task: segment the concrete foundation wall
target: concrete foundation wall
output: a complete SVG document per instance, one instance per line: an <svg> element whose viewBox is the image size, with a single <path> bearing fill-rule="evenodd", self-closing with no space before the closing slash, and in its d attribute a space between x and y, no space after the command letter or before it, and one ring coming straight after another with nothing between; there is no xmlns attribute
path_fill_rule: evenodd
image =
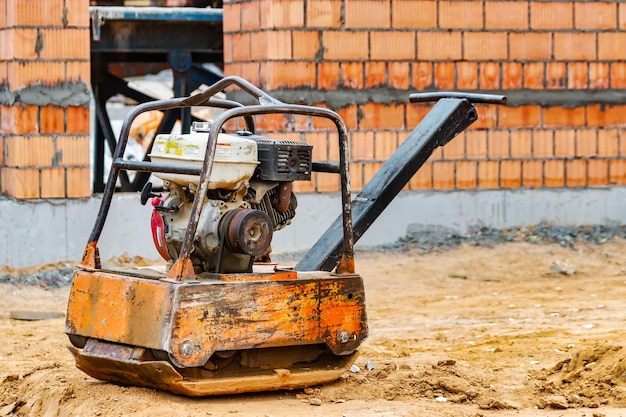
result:
<svg viewBox="0 0 626 417"><path fill-rule="evenodd" d="M613 222L626 223L626 212L623 208L626 197L626 187L585 189L486 190L478 191L420 192L402 192L358 243L361 247L394 242L406 234L407 227L414 223L443 225L464 232L472 225L484 225L499 228L521 225L532 225L544 221L560 224L603 224ZM0 198L0 265L22 267L67 260L78 262L99 208L100 198L95 197L88 199L19 201ZM155 259L159 257L152 242L150 227L151 206L140 206L137 194L117 194L111 208L99 245L101 256L105 260L124 254ZM309 248L340 212L339 194L298 194L298 211L292 225L276 233L272 244L275 252L302 250Z"/></svg>

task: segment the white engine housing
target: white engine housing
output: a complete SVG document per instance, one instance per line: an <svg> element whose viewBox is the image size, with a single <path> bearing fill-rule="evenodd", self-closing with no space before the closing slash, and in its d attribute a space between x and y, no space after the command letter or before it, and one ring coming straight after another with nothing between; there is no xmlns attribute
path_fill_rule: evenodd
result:
<svg viewBox="0 0 626 417"><path fill-rule="evenodd" d="M251 178L259 162L256 141L237 136L220 133L217 142L214 163L209 182L209 189L238 190ZM195 123L196 130L188 134L161 134L156 137L150 157L152 161L171 164L177 166L192 166L201 167L206 151L208 139L208 133L197 128ZM157 177L185 187L191 184L198 185L199 176L181 174L161 173L154 173Z"/></svg>

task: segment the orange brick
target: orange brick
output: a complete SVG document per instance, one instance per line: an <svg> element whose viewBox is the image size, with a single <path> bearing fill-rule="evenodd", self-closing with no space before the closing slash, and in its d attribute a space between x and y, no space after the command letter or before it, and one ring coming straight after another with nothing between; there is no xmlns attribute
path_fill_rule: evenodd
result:
<svg viewBox="0 0 626 417"><path fill-rule="evenodd" d="M14 91L24 88L36 83L46 85L51 85L63 82L65 79L65 66L63 62L38 62L10 61L8 64L8 78L9 88Z"/></svg>
<svg viewBox="0 0 626 417"><path fill-rule="evenodd" d="M6 166L21 167L52 166L57 159L55 149L53 136L11 136L5 143L5 162Z"/></svg>
<svg viewBox="0 0 626 417"><path fill-rule="evenodd" d="M442 60L460 60L462 57L462 40L460 32L420 32L417 32L417 59L426 61L433 60L437 61Z"/></svg>
<svg viewBox="0 0 626 417"><path fill-rule="evenodd" d="M65 168L45 168L40 170L41 198L65 198Z"/></svg>
<svg viewBox="0 0 626 417"><path fill-rule="evenodd" d="M294 59L314 59L320 51L320 45L318 31L294 31L292 34L292 53Z"/></svg>
<svg viewBox="0 0 626 417"><path fill-rule="evenodd" d="M436 62L434 65L435 69L434 74L434 84L437 89L442 90L449 90L454 88L455 82L455 66L454 62Z"/></svg>
<svg viewBox="0 0 626 417"><path fill-rule="evenodd" d="M380 61L369 61L364 63L365 79L365 87L367 88L385 86L387 78L386 62Z"/></svg>
<svg viewBox="0 0 626 417"><path fill-rule="evenodd" d="M369 54L369 47L368 34L364 32L351 32L325 31L322 36L324 51L324 59L337 60L367 59Z"/></svg>
<svg viewBox="0 0 626 417"><path fill-rule="evenodd" d="M454 163L455 162L443 161L432 162L433 176L433 188L437 190L448 189L453 189L455 180Z"/></svg>
<svg viewBox="0 0 626 417"><path fill-rule="evenodd" d="M525 32L523 33L511 33L509 39L510 55L510 59L529 60L541 60L550 59L552 54L552 34L545 32Z"/></svg>
<svg viewBox="0 0 626 417"><path fill-rule="evenodd" d="M5 61L0 61L0 84L3 84L8 82L8 63Z"/></svg>
<svg viewBox="0 0 626 417"><path fill-rule="evenodd" d="M541 62L533 62L531 63L524 64L524 87L530 89L545 89L545 64Z"/></svg>
<svg viewBox="0 0 626 417"><path fill-rule="evenodd" d="M588 125L591 123L597 123L597 126L601 127L622 125L626 124L626 105L621 104L619 105L595 106L587 106L587 121ZM594 112L598 112L598 114L594 114Z"/></svg>
<svg viewBox="0 0 626 417"><path fill-rule="evenodd" d="M622 53L621 55L619 45L623 45L626 40L626 32L602 32L598 34L598 60L622 60L623 58Z"/></svg>
<svg viewBox="0 0 626 417"><path fill-rule="evenodd" d="M575 28L584 30L615 29L617 24L617 8L615 4L611 2L601 2L595 1L593 2L574 2L574 14L575 18L574 23Z"/></svg>
<svg viewBox="0 0 626 417"><path fill-rule="evenodd" d="M465 131L466 149L466 154L467 158L478 159L483 159L487 157L487 130L472 130L474 129Z"/></svg>
<svg viewBox="0 0 626 417"><path fill-rule="evenodd" d="M397 28L423 29L426 28L435 28L437 23L437 2L430 0L404 0L400 1L392 1L392 27Z"/></svg>
<svg viewBox="0 0 626 417"><path fill-rule="evenodd" d="M456 188L461 189L473 189L477 187L477 161L456 161Z"/></svg>
<svg viewBox="0 0 626 417"><path fill-rule="evenodd" d="M6 0L2 2L6 7L6 23L8 27L19 26L29 26L33 27L48 26L58 26L60 27L64 25L64 0L48 0L44 1L38 0Z"/></svg>
<svg viewBox="0 0 626 417"><path fill-rule="evenodd" d="M358 89L363 89L363 62L341 62L340 65L340 86L349 88Z"/></svg>
<svg viewBox="0 0 626 417"><path fill-rule="evenodd" d="M337 162L340 158L339 157L339 141L338 136L336 131L329 134L328 141L328 160Z"/></svg>
<svg viewBox="0 0 626 417"><path fill-rule="evenodd" d="M349 163L350 181L350 186L352 191L360 191L363 187L363 163L360 162L356 163Z"/></svg>
<svg viewBox="0 0 626 417"><path fill-rule="evenodd" d="M345 11L345 24L346 28L390 28L390 0L351 0L344 3Z"/></svg>
<svg viewBox="0 0 626 417"><path fill-rule="evenodd" d="M286 130L288 124L288 120L286 116L282 114L269 114L267 115L257 116L255 119L255 127L260 131L269 132L273 132L282 130Z"/></svg>
<svg viewBox="0 0 626 417"><path fill-rule="evenodd" d="M483 2L467 1L439 1L439 27L446 29L481 29L484 27L483 18Z"/></svg>
<svg viewBox="0 0 626 417"><path fill-rule="evenodd" d="M293 53L291 31L282 30L280 31L273 31L267 32L267 51L266 55L268 59L291 59ZM235 44L235 51L237 48L237 44ZM245 46L245 44L241 46Z"/></svg>
<svg viewBox="0 0 626 417"><path fill-rule="evenodd" d="M50 105L46 106L41 106L39 114L39 128L41 133L65 133L65 113L64 108Z"/></svg>
<svg viewBox="0 0 626 417"><path fill-rule="evenodd" d="M554 156L554 132L551 130L535 130L533 133L533 156L536 158L548 158Z"/></svg>
<svg viewBox="0 0 626 417"><path fill-rule="evenodd" d="M241 3L230 3L224 2L223 9L223 32L226 33L236 32L241 30Z"/></svg>
<svg viewBox="0 0 626 417"><path fill-rule="evenodd" d="M568 187L583 187L587 185L587 162L584 160L577 159L579 160L571 160L565 162L565 170L566 174L565 181L565 185Z"/></svg>
<svg viewBox="0 0 626 417"><path fill-rule="evenodd" d="M611 88L626 88L626 62L611 62Z"/></svg>
<svg viewBox="0 0 626 417"><path fill-rule="evenodd" d="M570 89L586 89L588 86L588 62L575 62L573 63L567 63L567 87Z"/></svg>
<svg viewBox="0 0 626 417"><path fill-rule="evenodd" d="M552 2L546 2L530 1L530 25L531 29L547 30L556 29L569 29L573 28L573 2L560 2L556 1Z"/></svg>
<svg viewBox="0 0 626 417"><path fill-rule="evenodd" d="M509 140L510 132L507 130L489 130L487 133L487 143L488 153L487 155L489 159L506 158L510 157L510 147Z"/></svg>
<svg viewBox="0 0 626 417"><path fill-rule="evenodd" d="M433 64L429 62L411 62L411 85L415 88L419 90L423 90L433 85Z"/></svg>
<svg viewBox="0 0 626 417"><path fill-rule="evenodd" d="M318 75L317 84L318 89L327 90L336 90L339 84L339 63L335 62L322 62L317 64L318 66L317 77Z"/></svg>
<svg viewBox="0 0 626 417"><path fill-rule="evenodd" d="M504 90L513 89L521 89L523 84L523 68L521 63L513 62L503 62L502 65L502 87Z"/></svg>
<svg viewBox="0 0 626 417"><path fill-rule="evenodd" d="M552 107L547 107L543 109L543 126L551 127L585 126L585 108L581 107L567 108L559 106L554 106Z"/></svg>
<svg viewBox="0 0 626 417"><path fill-rule="evenodd" d="M294 130L298 132L300 136L298 140L305 141L306 133L302 131L307 131L311 130L311 117L304 115L293 115L294 121Z"/></svg>
<svg viewBox="0 0 626 417"><path fill-rule="evenodd" d="M414 60L416 55L415 52L415 34L412 32L387 31L383 32L370 32L370 58L374 60ZM350 3L355 0L351 0Z"/></svg>
<svg viewBox="0 0 626 417"><path fill-rule="evenodd" d="M409 62L392 61L388 63L388 79L389 87L399 89L405 90L409 88L409 81L410 75L409 66Z"/></svg>
<svg viewBox="0 0 626 417"><path fill-rule="evenodd" d="M260 85L260 64L256 62L249 62L240 64L240 72L241 77L242 77L250 82L255 85Z"/></svg>
<svg viewBox="0 0 626 417"><path fill-rule="evenodd" d="M350 139L351 151L350 158L357 161L370 160L374 159L374 131L357 131L352 133Z"/></svg>
<svg viewBox="0 0 626 417"><path fill-rule="evenodd" d="M559 60L591 60L595 59L597 55L596 50L596 35L593 33L583 33L557 32L554 35L554 59Z"/></svg>
<svg viewBox="0 0 626 417"><path fill-rule="evenodd" d="M618 28L624 30L622 29L626 29L626 4L620 2L619 4L618 2Z"/></svg>
<svg viewBox="0 0 626 417"><path fill-rule="evenodd" d="M537 188L542 186L543 182L543 162L539 160L524 160L522 166L522 186L528 188Z"/></svg>
<svg viewBox="0 0 626 417"><path fill-rule="evenodd" d="M403 128L404 124L404 106L400 104L393 104L385 105L377 103L369 103L358 106L364 115L359 121L359 129L394 129Z"/></svg>
<svg viewBox="0 0 626 417"><path fill-rule="evenodd" d="M499 161L478 161L478 188L486 189L495 188L499 187Z"/></svg>
<svg viewBox="0 0 626 417"><path fill-rule="evenodd" d="M66 61L65 64L65 81L72 83L84 83L87 87L91 87L91 67L89 61Z"/></svg>
<svg viewBox="0 0 626 417"><path fill-rule="evenodd" d="M309 181L297 181L293 182L293 192L297 194L308 193L316 192L315 191L315 185L313 180Z"/></svg>
<svg viewBox="0 0 626 417"><path fill-rule="evenodd" d="M58 136L56 139L56 150L54 158L57 163L64 166L88 166L90 162L89 146L90 142L89 136Z"/></svg>
<svg viewBox="0 0 626 417"><path fill-rule="evenodd" d="M579 129L576 133L576 157L594 157L597 153L597 133L595 129Z"/></svg>
<svg viewBox="0 0 626 417"><path fill-rule="evenodd" d="M622 156L626 156L626 132L623 128L619 128L621 129L618 129L618 135L620 139L619 141L620 143L619 155Z"/></svg>
<svg viewBox="0 0 626 417"><path fill-rule="evenodd" d="M234 62L244 59L250 59L254 61L260 61L270 59L279 55L283 59L291 59L292 50L291 45L291 39L288 32L281 31L279 35L271 35L277 44L272 46L269 52L268 39L270 36L268 32L255 32L243 34L238 34L230 35L233 39L232 48L236 51L232 53ZM225 34L224 48L226 48L226 36ZM226 49L224 52L226 61ZM241 47L243 50L236 50Z"/></svg>
<svg viewBox="0 0 626 417"><path fill-rule="evenodd" d="M38 52L36 47L38 35L38 29L33 29L19 28L17 29L11 28L0 31L0 59L4 60L21 59L34 59L38 58Z"/></svg>
<svg viewBox="0 0 626 417"><path fill-rule="evenodd" d="M594 89L605 89L609 88L609 63L591 62L589 65L589 88Z"/></svg>
<svg viewBox="0 0 626 417"><path fill-rule="evenodd" d="M65 28L67 29L43 29L40 36L42 46L39 55L42 59L90 59L90 33L89 29Z"/></svg>
<svg viewBox="0 0 626 417"><path fill-rule="evenodd" d="M565 168L563 160L548 160L544 162L544 187L563 187L565 184Z"/></svg>
<svg viewBox="0 0 626 417"><path fill-rule="evenodd" d="M423 104L416 104L410 103L406 105L406 126L411 129L415 128L422 120L430 110L431 106Z"/></svg>
<svg viewBox="0 0 626 417"><path fill-rule="evenodd" d="M304 0L267 0L265 6L260 9L261 18L260 27L263 28L280 28L293 27L300 28L304 26ZM243 15L243 8L242 10L242 17Z"/></svg>
<svg viewBox="0 0 626 417"><path fill-rule="evenodd" d="M90 168L66 168L66 194L68 198L82 198L91 196L90 181Z"/></svg>
<svg viewBox="0 0 626 417"><path fill-rule="evenodd" d="M1 181L2 179L2 190L6 192L9 196L20 199L32 199L39 198L39 170L34 168L23 169L17 168L10 168L4 167L2 170Z"/></svg>
<svg viewBox="0 0 626 417"><path fill-rule="evenodd" d="M66 0L65 5L65 9L67 24L68 27L80 27L89 28L90 23L89 8L89 2L84 0Z"/></svg>
<svg viewBox="0 0 626 417"><path fill-rule="evenodd" d="M472 124L472 128L477 129L486 129L494 127L496 125L497 113L497 105L475 105L477 112L478 119Z"/></svg>
<svg viewBox="0 0 626 417"><path fill-rule="evenodd" d="M27 133L34 133L38 132L38 110L37 106L21 105L12 105L14 106L3 107L1 113L0 131L6 133L22 134Z"/></svg>
<svg viewBox="0 0 626 417"><path fill-rule="evenodd" d="M618 125L622 125L626 119L626 115L620 113L624 111L623 106L613 106L601 105L590 105L586 107L586 112L587 126L600 127Z"/></svg>
<svg viewBox="0 0 626 417"><path fill-rule="evenodd" d="M558 157L567 158L571 158L575 156L575 131L570 129L565 130L559 130L555 131L554 138L554 155Z"/></svg>
<svg viewBox="0 0 626 417"><path fill-rule="evenodd" d="M397 139L398 135L397 132L391 131L376 131L375 134L375 141L374 158L381 160L386 160L394 153L397 148Z"/></svg>
<svg viewBox="0 0 626 417"><path fill-rule="evenodd" d="M334 0L316 0L316 1L307 1L307 13L306 17L307 21L307 27L326 28L338 28L341 24L341 3Z"/></svg>
<svg viewBox="0 0 626 417"><path fill-rule="evenodd" d="M315 87L316 77L315 62L272 62L267 64L266 68L267 72L263 76L266 81L266 88L270 90L282 88L311 87Z"/></svg>
<svg viewBox="0 0 626 417"><path fill-rule="evenodd" d="M562 89L566 88L567 84L567 73L566 64L563 62L548 62L546 66L546 87L549 89Z"/></svg>
<svg viewBox="0 0 626 417"><path fill-rule="evenodd" d="M482 90L496 89L500 89L500 67L499 63L495 62L487 62L483 63L480 63L480 74L479 85Z"/></svg>
<svg viewBox="0 0 626 417"><path fill-rule="evenodd" d="M519 130L512 130L511 133L510 143L511 153L511 157L516 159L521 158L530 158L532 155L532 135L531 130L523 129Z"/></svg>
<svg viewBox="0 0 626 417"><path fill-rule="evenodd" d="M617 185L626 185L626 160L622 159L618 159L614 160L609 160L609 183Z"/></svg>
<svg viewBox="0 0 626 417"><path fill-rule="evenodd" d="M367 185L371 180L375 174L379 171L383 164L382 162L371 162L367 163L363 163L363 181L364 185Z"/></svg>
<svg viewBox="0 0 626 417"><path fill-rule="evenodd" d="M461 61L456 63L456 76L457 88L465 90L476 89L478 88L478 64L474 62Z"/></svg>
<svg viewBox="0 0 626 417"><path fill-rule="evenodd" d="M465 136L465 132L461 132L457 137L453 138L450 142L443 146L443 158L450 160L454 160L461 159L465 158L466 154L465 150L466 146Z"/></svg>
<svg viewBox="0 0 626 417"><path fill-rule="evenodd" d="M587 186L603 186L608 185L609 182L608 177L609 179L608 173L609 169L608 160L602 159L588 159L587 176Z"/></svg>
<svg viewBox="0 0 626 417"><path fill-rule="evenodd" d="M433 175L432 162L425 162L411 179L408 184L410 190L427 190L432 189L433 185Z"/></svg>
<svg viewBox="0 0 626 417"><path fill-rule="evenodd" d="M337 112L344 121L346 125L348 130L353 130L357 128L358 122L358 109L357 105L348 105L337 110Z"/></svg>
<svg viewBox="0 0 626 417"><path fill-rule="evenodd" d="M529 22L528 24L529 7L527 2L509 1L511 2L491 2L487 1L485 4L485 29L512 29L517 30L528 29Z"/></svg>
<svg viewBox="0 0 626 417"><path fill-rule="evenodd" d="M223 58L225 66L233 62L233 53L234 35L230 34L225 34L223 37Z"/></svg>
<svg viewBox="0 0 626 417"><path fill-rule="evenodd" d="M540 121L541 107L534 105L525 105L527 106L513 107L506 107L502 106L498 108L498 127L510 127L514 128L519 127L534 127L539 125Z"/></svg>
<svg viewBox="0 0 626 417"><path fill-rule="evenodd" d="M260 23L260 2L256 1L246 3L241 3L241 11L240 22L242 31L248 31L261 28Z"/></svg>
<svg viewBox="0 0 626 417"><path fill-rule="evenodd" d="M500 163L500 188L519 188L522 182L521 165L522 165L521 161L511 160L501 160Z"/></svg>
<svg viewBox="0 0 626 417"><path fill-rule="evenodd" d="M619 155L619 143L618 134L616 129L600 129L597 133L597 143L598 147L597 154L599 156L604 156L611 157Z"/></svg>
<svg viewBox="0 0 626 417"><path fill-rule="evenodd" d="M491 32L466 32L464 35L464 45L463 58L469 60L492 60L507 59L507 33Z"/></svg>
<svg viewBox="0 0 626 417"><path fill-rule="evenodd" d="M89 107L70 106L66 108L66 132L70 133L87 134L90 132L90 111Z"/></svg>

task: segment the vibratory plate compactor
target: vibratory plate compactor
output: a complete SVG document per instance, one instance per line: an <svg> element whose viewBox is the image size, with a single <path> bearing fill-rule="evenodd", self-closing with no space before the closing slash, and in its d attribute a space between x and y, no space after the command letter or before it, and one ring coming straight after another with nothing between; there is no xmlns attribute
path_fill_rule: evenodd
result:
<svg viewBox="0 0 626 417"><path fill-rule="evenodd" d="M357 349L367 335L363 281L354 268L353 245L432 153L477 119L472 102L503 103L504 97L455 93L432 93L411 95L411 101L439 101L364 189L351 201L349 187L347 131L342 119L333 111L309 106L283 104L241 78L228 76L197 96L143 103L132 110L123 124L97 219L74 277L69 300L65 330L78 368L95 378L118 383L150 387L193 396L214 395L266 390L299 388L334 381L351 366L357 355ZM141 194L141 203L152 202L152 232L157 251L169 262L165 268L104 268L101 264L97 244L107 216L120 171L151 172L165 182L163 195L155 195L149 182ZM296 212L296 198L292 191L293 181L309 181L313 171L333 173L340 175L342 203L339 217L294 268L282 268L270 262L272 233L289 225ZM141 112L192 107L206 106L226 109L213 123L196 122L190 134L157 134L148 161L129 161L122 159L132 122ZM336 125L340 164L313 162L311 144L279 140L255 135L254 118L277 113L326 118ZM213 97L227 87L239 87L259 104L246 105ZM224 124L234 118L245 121L246 130L226 134Z"/></svg>

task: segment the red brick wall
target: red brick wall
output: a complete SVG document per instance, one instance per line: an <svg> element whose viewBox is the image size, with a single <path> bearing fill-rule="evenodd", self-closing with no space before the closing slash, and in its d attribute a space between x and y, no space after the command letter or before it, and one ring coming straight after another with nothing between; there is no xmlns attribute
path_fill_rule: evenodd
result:
<svg viewBox="0 0 626 417"><path fill-rule="evenodd" d="M85 197L90 195L89 142L89 82L90 78L89 49L89 0L0 0L0 134L0 193L17 198L60 198Z"/></svg>
<svg viewBox="0 0 626 417"><path fill-rule="evenodd" d="M409 189L424 190L560 187L594 187L626 184L626 51L626 3L615 1L533 1L345 0L231 0L224 3L225 73L243 76L285 101L313 104L321 102L341 113L351 131L352 188L359 189L426 113L427 107L407 103L409 93L426 90L464 90L506 93L510 98L511 107L477 105L481 117L471 128L435 154L410 183ZM332 133L308 133L320 123L277 117L261 123L267 129L293 132L281 134L313 142L318 158L337 159ZM309 191L336 191L335 178L320 173L312 184L299 186Z"/></svg>

